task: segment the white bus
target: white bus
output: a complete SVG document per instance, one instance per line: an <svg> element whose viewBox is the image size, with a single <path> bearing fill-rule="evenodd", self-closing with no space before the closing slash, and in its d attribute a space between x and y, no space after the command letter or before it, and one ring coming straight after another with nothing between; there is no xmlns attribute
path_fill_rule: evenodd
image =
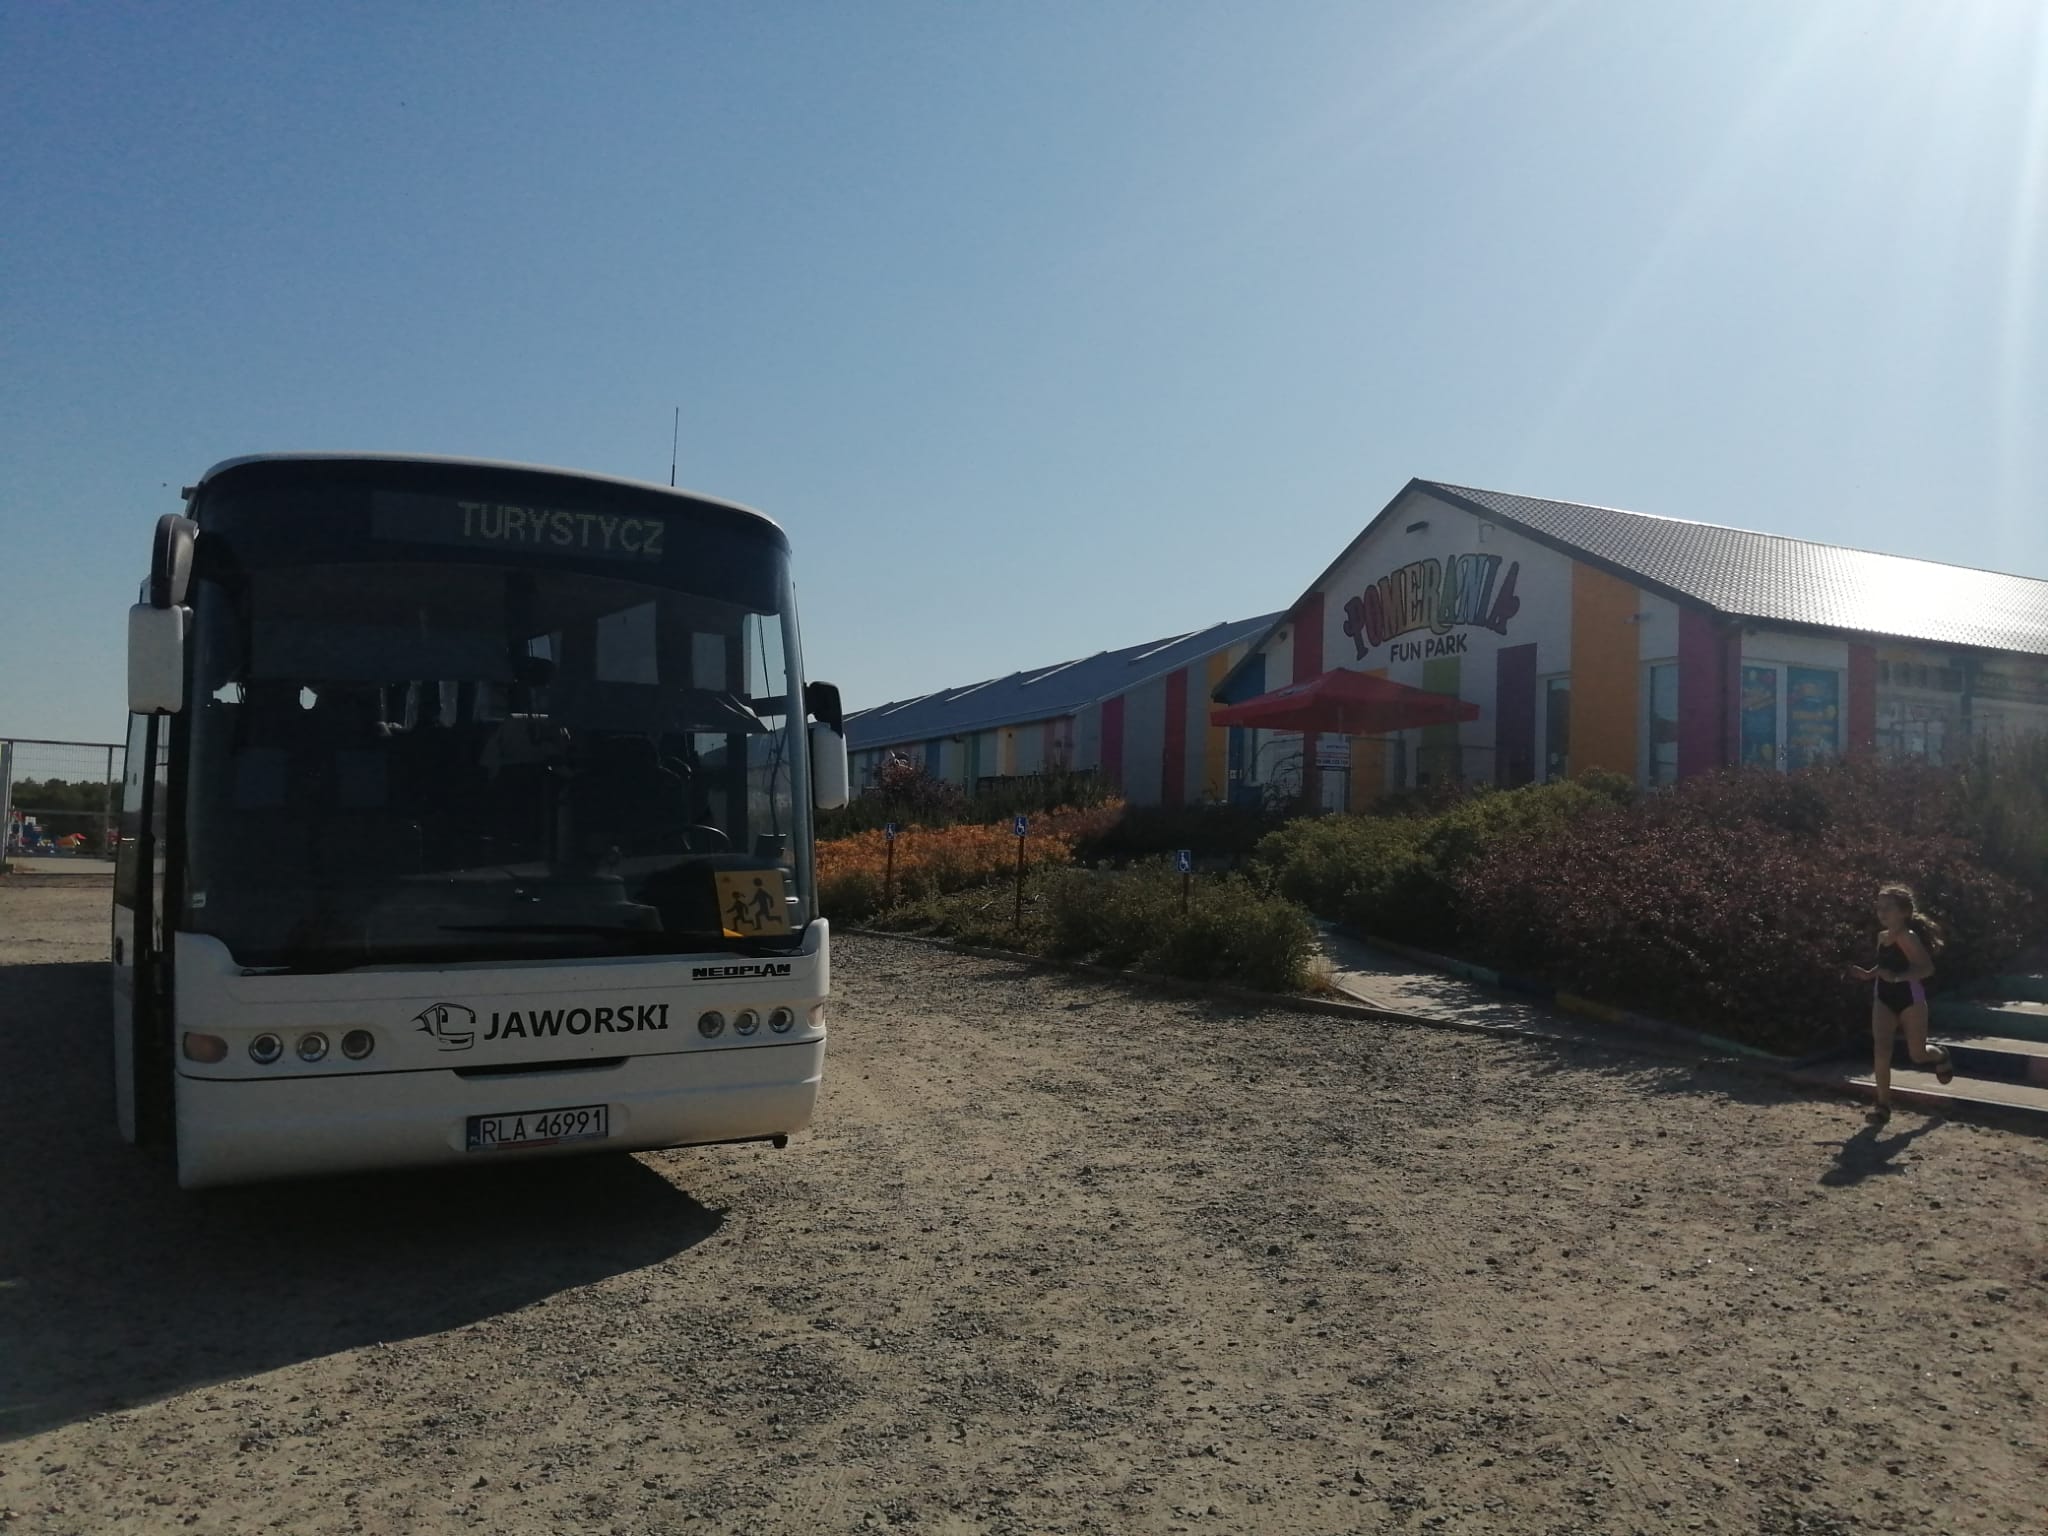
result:
<svg viewBox="0 0 2048 1536"><path fill-rule="evenodd" d="M239 458L214 467L158 525L149 576L129 622L130 723L112 924L117 1124L127 1140L171 1148L184 1188L353 1170L788 1138L810 1122L825 1053L829 930L815 908L811 808L844 803L847 754L837 689L803 681L784 533L757 512L657 486L531 466L402 456L293 454Z"/></svg>

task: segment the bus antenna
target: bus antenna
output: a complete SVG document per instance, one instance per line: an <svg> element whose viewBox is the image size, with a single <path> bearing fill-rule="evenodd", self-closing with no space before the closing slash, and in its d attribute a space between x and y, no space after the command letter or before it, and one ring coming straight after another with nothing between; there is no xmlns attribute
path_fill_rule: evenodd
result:
<svg viewBox="0 0 2048 1536"><path fill-rule="evenodd" d="M672 430L671 488L675 488L676 482L677 448L679 441L680 406L675 407L675 415Z"/></svg>

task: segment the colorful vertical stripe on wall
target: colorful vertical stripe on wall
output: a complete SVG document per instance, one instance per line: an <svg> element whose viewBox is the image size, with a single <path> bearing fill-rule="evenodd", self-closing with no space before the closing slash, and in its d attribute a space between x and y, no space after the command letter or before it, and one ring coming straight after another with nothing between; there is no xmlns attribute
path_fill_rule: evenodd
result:
<svg viewBox="0 0 2048 1536"><path fill-rule="evenodd" d="M1869 644L1852 643L1849 649L1846 684L1847 696L1845 707L1845 750L1850 754L1860 755L1874 752L1876 744L1876 689L1877 661L1875 648Z"/></svg>
<svg viewBox="0 0 2048 1536"><path fill-rule="evenodd" d="M1188 668L1174 670L1165 680L1162 759L1162 804L1169 806L1179 806L1185 804L1187 775Z"/></svg>
<svg viewBox="0 0 2048 1536"><path fill-rule="evenodd" d="M1293 613L1293 682L1309 681L1321 675L1324 669L1323 659L1324 595L1318 590L1304 597Z"/></svg>
<svg viewBox="0 0 2048 1536"><path fill-rule="evenodd" d="M1529 784L1536 778L1537 646L1532 643L1498 648L1496 654L1495 723L1495 781L1498 787L1511 788Z"/></svg>
<svg viewBox="0 0 2048 1536"><path fill-rule="evenodd" d="M1730 759L1726 704L1730 686L1727 663L1727 644L1720 624L1712 614L1688 605L1680 607L1678 619L1678 774L1680 779L1725 766Z"/></svg>
<svg viewBox="0 0 2048 1536"><path fill-rule="evenodd" d="M1569 771L1574 775L1598 768L1636 778L1640 772L1637 757L1640 681L1639 638L1635 620L1642 603L1635 585L1575 560L1571 579L1571 699Z"/></svg>
<svg viewBox="0 0 2048 1536"><path fill-rule="evenodd" d="M1101 710L1101 738L1100 759L1103 778L1113 788L1121 790L1123 786L1124 731L1125 697L1119 695L1102 701Z"/></svg>
<svg viewBox="0 0 2048 1536"><path fill-rule="evenodd" d="M1201 799L1212 803L1224 801L1228 792L1230 731L1209 723L1209 701L1221 683L1232 661L1232 652L1219 651L1208 658L1202 697L1198 702L1197 717L1202 724L1201 736L1203 741Z"/></svg>
<svg viewBox="0 0 2048 1536"><path fill-rule="evenodd" d="M1348 808L1353 811L1361 811L1385 794L1387 785L1386 757L1387 743L1382 737L1357 737L1350 740L1351 765L1349 773ZM1382 678L1387 677L1387 668L1368 669L1364 675Z"/></svg>
<svg viewBox="0 0 2048 1536"><path fill-rule="evenodd" d="M1226 753L1231 794L1242 791L1248 796L1254 793L1247 785L1254 768L1251 749L1252 734L1240 726L1229 729ZM1238 672L1221 691L1223 703L1236 703L1257 697L1266 691L1267 655L1261 652L1247 658Z"/></svg>
<svg viewBox="0 0 2048 1536"><path fill-rule="evenodd" d="M1455 722L1425 726L1421 731L1421 748L1417 765L1419 784L1424 773L1432 783L1461 778L1463 769L1459 725ZM1425 659L1422 671L1422 687L1425 691L1455 698L1461 695L1461 659L1457 657Z"/></svg>

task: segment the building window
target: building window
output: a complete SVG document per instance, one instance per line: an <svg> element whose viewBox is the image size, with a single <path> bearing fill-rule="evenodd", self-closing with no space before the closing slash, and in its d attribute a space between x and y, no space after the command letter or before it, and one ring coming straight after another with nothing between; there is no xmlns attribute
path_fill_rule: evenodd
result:
<svg viewBox="0 0 2048 1536"><path fill-rule="evenodd" d="M1786 738L1789 767L1798 770L1837 756L1840 751L1842 675L1833 670L1791 666L1786 670Z"/></svg>
<svg viewBox="0 0 2048 1536"><path fill-rule="evenodd" d="M1675 662L1654 664L1648 667L1647 686L1644 691L1646 719L1643 737L1645 744L1644 781L1651 785L1668 785L1676 782L1678 775L1678 668Z"/></svg>
<svg viewBox="0 0 2048 1536"><path fill-rule="evenodd" d="M1566 778L1569 772L1570 734L1570 680L1568 676L1546 679L1544 686L1544 780L1548 782Z"/></svg>
<svg viewBox="0 0 2048 1536"><path fill-rule="evenodd" d="M1778 766L1779 669L1771 666L1744 666L1741 670L1740 727L1740 763L1745 766Z"/></svg>
<svg viewBox="0 0 2048 1536"><path fill-rule="evenodd" d="M1800 769L1834 757L1841 751L1842 677L1840 670L1752 663L1741 668L1740 733L1740 761L1743 765Z"/></svg>
<svg viewBox="0 0 2048 1536"><path fill-rule="evenodd" d="M1879 702L1876 745L1880 755L1887 760L1923 760L1937 767L1945 763L1947 739L1956 718L1942 706L1888 700Z"/></svg>

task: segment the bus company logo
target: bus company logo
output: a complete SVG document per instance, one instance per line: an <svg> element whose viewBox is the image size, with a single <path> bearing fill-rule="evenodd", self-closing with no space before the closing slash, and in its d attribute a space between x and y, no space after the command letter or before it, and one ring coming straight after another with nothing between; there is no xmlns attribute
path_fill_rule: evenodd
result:
<svg viewBox="0 0 2048 1536"><path fill-rule="evenodd" d="M1357 659L1364 660L1371 649L1421 629L1431 632L1429 640L1394 646L1393 660L1411 660L1464 653L1466 636L1450 634L1456 628L1484 628L1503 635L1521 605L1515 591L1520 565L1510 562L1503 573L1500 555L1464 554L1446 560L1431 558L1413 562L1380 578L1345 604L1344 635L1354 641Z"/></svg>
<svg viewBox="0 0 2048 1536"><path fill-rule="evenodd" d="M476 1037L476 1012L464 1005L441 1002L428 1006L415 1016L414 1022L421 1031L435 1038L441 1051L458 1051L471 1049Z"/></svg>
<svg viewBox="0 0 2048 1536"><path fill-rule="evenodd" d="M784 962L755 963L692 967L692 981L787 978L792 974L792 964Z"/></svg>

